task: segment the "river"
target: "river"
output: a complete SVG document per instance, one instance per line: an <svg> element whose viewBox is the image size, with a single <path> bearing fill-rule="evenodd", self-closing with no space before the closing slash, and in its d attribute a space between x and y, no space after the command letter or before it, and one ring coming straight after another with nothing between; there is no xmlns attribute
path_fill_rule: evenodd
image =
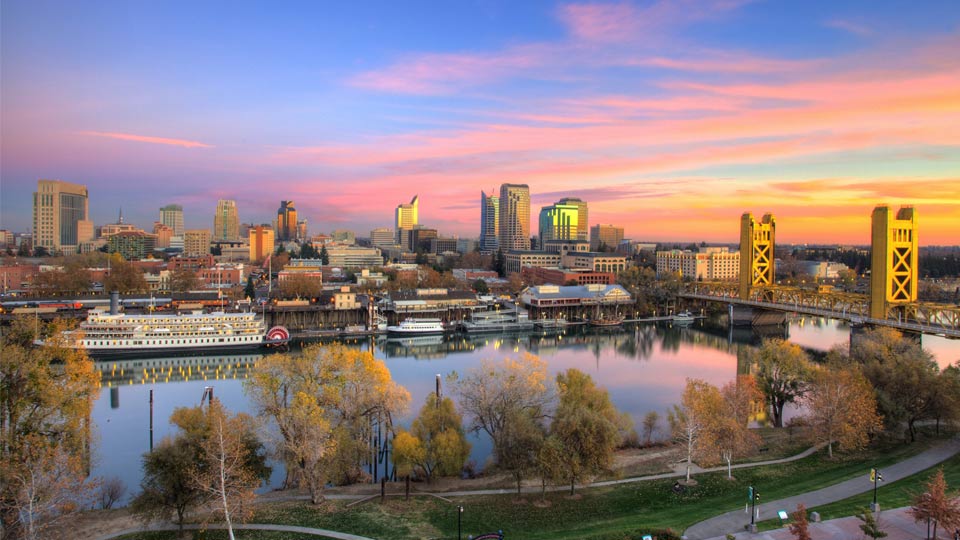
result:
<svg viewBox="0 0 960 540"><path fill-rule="evenodd" d="M756 345L762 337L748 330L729 330L704 326L701 322L686 328L662 324L629 325L617 331L601 331L578 327L542 334L408 338L401 340L376 339L348 340L347 345L370 351L385 361L394 379L412 394L409 411L397 421L408 426L434 386L437 373L444 379L453 371L461 373L479 365L483 359L497 359L531 353L545 360L551 377L572 367L590 374L598 385L607 388L617 409L629 413L638 427L648 411L657 411L661 416L660 436L666 436L665 410L678 401L687 377L700 378L718 386L734 379L747 349ZM141 456L150 448L150 390L153 394L154 443L176 431L167 421L175 407L199 405L205 387L212 386L214 394L231 411L253 412L243 389L243 382L259 354L217 356L146 358L116 362L97 362L103 374L103 387L94 405L93 476L119 477L127 487L127 497L140 490ZM847 345L850 329L841 322L814 318L793 319L782 336L810 350L825 351L835 345ZM960 360L960 341L924 335L922 345L933 353L941 367ZM490 443L485 437L473 436L471 458L481 469L490 453ZM282 480L282 471L276 466L270 486L277 487Z"/></svg>

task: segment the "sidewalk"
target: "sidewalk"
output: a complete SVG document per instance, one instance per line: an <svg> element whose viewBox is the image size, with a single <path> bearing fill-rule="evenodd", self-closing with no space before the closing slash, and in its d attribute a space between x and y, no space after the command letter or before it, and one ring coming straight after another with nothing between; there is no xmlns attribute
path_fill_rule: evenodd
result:
<svg viewBox="0 0 960 540"><path fill-rule="evenodd" d="M888 534L885 540L913 540L926 538L927 531L925 523L915 523L908 513L908 507L880 511L878 519L880 529ZM855 517L846 517L831 520L820 523L810 523L809 531L812 537L818 540L844 540L866 538L858 526L863 523ZM787 528L781 528L775 530L754 534L743 532L734 535L739 540L794 540L794 536L790 534ZM938 538L952 540L954 531L943 531L941 527L938 531ZM726 536L717 536L707 540L725 540Z"/></svg>
<svg viewBox="0 0 960 540"><path fill-rule="evenodd" d="M775 501L766 502L758 506L760 520L775 518L779 509L792 513L801 502L809 509L844 499L870 490L872 486L867 477L867 470L861 477L849 480L818 490ZM884 468L883 473L886 481L891 482L910 476L937 464L960 452L960 439L953 439L905 460ZM692 540L700 540L743 531L750 518L741 508L698 523L688 528L683 535ZM761 538L757 536L744 538Z"/></svg>

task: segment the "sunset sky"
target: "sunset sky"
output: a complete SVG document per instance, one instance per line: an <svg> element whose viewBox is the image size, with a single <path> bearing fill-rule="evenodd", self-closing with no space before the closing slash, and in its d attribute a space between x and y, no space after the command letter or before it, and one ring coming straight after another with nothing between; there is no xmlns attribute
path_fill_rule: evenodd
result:
<svg viewBox="0 0 960 540"><path fill-rule="evenodd" d="M956 1L772 1L711 0L566 3L506 0L257 2L4 0L0 6L0 129L0 227L24 232L30 227L32 194L40 177L88 185L92 218L98 224L114 222L121 206L126 220L149 229L163 204L183 204L187 228L211 227L217 198L237 199L241 222L272 221L281 199L292 199L313 234L346 227L365 237L373 226L391 226L395 205L420 195L420 222L450 235L479 236L480 192L507 182L530 184L534 233L539 208L567 195L588 201L591 222L623 225L629 239L655 241L736 241L741 213L776 214L779 242L869 243L869 215L877 203L918 208L921 244L960 244L960 3Z"/></svg>

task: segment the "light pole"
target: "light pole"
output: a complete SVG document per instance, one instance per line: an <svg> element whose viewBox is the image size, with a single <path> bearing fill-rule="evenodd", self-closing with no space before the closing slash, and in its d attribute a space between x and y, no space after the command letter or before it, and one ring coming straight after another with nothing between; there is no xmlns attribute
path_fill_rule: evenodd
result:
<svg viewBox="0 0 960 540"><path fill-rule="evenodd" d="M461 522L462 514L464 509L462 505L458 505L457 510L458 508L458 537L457 535L458 540L461 540Z"/></svg>

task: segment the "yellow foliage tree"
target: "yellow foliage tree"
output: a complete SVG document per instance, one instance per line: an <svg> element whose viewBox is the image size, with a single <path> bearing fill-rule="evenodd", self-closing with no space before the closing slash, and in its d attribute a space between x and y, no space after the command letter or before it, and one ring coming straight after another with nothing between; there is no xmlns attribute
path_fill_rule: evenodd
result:
<svg viewBox="0 0 960 540"><path fill-rule="evenodd" d="M832 457L832 446L836 441L843 450L856 450L865 447L869 441L869 436L881 430L883 425L881 416L877 412L877 402L874 391L870 384L860 372L849 369L834 370L820 369L815 374L806 398L812 430L817 440L827 443L828 456Z"/></svg>

